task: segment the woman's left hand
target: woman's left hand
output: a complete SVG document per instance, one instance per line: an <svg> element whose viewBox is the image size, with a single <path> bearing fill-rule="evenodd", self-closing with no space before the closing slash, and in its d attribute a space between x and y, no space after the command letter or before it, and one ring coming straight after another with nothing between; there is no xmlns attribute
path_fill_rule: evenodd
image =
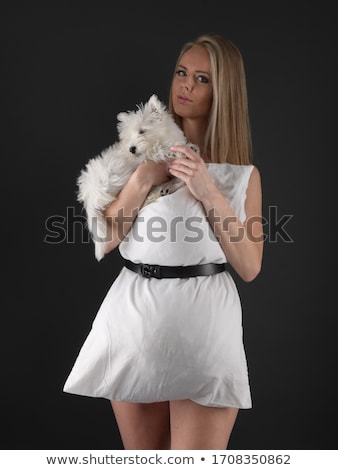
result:
<svg viewBox="0 0 338 470"><path fill-rule="evenodd" d="M187 146L173 146L170 150L175 152L179 152L185 155L186 157L172 159L168 166L170 174L184 181L192 194L197 200L201 201L209 194L211 190L216 189L214 184L210 176L205 162L197 153Z"/></svg>

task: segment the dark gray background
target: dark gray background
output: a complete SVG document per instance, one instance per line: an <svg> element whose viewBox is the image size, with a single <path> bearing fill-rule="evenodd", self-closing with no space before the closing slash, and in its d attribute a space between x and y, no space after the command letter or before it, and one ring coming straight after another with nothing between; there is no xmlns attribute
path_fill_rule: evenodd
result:
<svg viewBox="0 0 338 470"><path fill-rule="evenodd" d="M116 137L116 116L119 111L131 109L154 93L166 102L174 64L181 45L187 40L206 32L219 32L235 42L242 52L246 67L254 148L254 162L261 171L266 240L262 273L252 283L246 284L236 277L242 300L245 342L252 388L253 410L241 410L229 445L230 449L327 449L336 447L336 437L331 429L337 418L335 379L337 375L336 344L337 318L331 269L335 266L336 252L333 235L337 233L333 206L336 152L336 17L326 5L299 7L295 3L210 1L197 6L195 2L119 4L111 1L112 6L70 7L59 1L56 7L1 7L2 163L2 225L5 280L1 335L2 363L1 409L2 445L3 449L120 449L121 444L109 403L105 400L74 396L62 393L63 384L90 327L100 303L121 267L121 259L117 251L98 263L94 258L92 243L83 241L84 233L80 206L76 201L76 178L87 160L112 143ZM58 243L46 243L47 221L55 216L68 238ZM292 241L287 242L281 230L276 232L276 219L293 216L283 227Z"/></svg>

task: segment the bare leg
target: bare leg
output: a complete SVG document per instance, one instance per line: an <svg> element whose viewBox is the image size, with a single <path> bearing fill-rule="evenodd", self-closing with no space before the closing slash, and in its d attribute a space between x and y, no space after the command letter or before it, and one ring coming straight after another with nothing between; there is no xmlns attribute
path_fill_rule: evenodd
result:
<svg viewBox="0 0 338 470"><path fill-rule="evenodd" d="M170 449L170 427L169 406L168 402L144 404L111 401L114 413L119 429L121 437L125 450L151 450Z"/></svg>
<svg viewBox="0 0 338 470"><path fill-rule="evenodd" d="M238 412L238 408L221 408L201 406L189 400L170 401L171 431L171 449L210 450L214 449L222 450L226 449Z"/></svg>

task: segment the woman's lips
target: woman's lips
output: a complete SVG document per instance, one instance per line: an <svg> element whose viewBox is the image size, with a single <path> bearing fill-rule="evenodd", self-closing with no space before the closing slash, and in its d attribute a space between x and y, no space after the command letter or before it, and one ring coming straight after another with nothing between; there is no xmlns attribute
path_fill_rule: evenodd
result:
<svg viewBox="0 0 338 470"><path fill-rule="evenodd" d="M191 102L193 101L186 96L182 95L178 95L177 98L178 101L182 103L186 103Z"/></svg>

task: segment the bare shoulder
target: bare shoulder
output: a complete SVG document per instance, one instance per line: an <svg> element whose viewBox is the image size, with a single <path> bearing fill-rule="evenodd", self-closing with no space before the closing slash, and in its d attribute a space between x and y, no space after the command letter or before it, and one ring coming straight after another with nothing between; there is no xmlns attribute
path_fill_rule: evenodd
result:
<svg viewBox="0 0 338 470"><path fill-rule="evenodd" d="M245 205L247 214L260 212L261 209L262 199L261 175L257 167L255 165L252 170L249 178L247 190L246 195L246 201Z"/></svg>
<svg viewBox="0 0 338 470"><path fill-rule="evenodd" d="M261 177L259 169L255 166L254 165L250 175L248 183L247 193L252 192L261 192Z"/></svg>
<svg viewBox="0 0 338 470"><path fill-rule="evenodd" d="M261 177L259 169L255 166L253 164L253 168L250 175L249 181L249 185L257 185L261 186Z"/></svg>

